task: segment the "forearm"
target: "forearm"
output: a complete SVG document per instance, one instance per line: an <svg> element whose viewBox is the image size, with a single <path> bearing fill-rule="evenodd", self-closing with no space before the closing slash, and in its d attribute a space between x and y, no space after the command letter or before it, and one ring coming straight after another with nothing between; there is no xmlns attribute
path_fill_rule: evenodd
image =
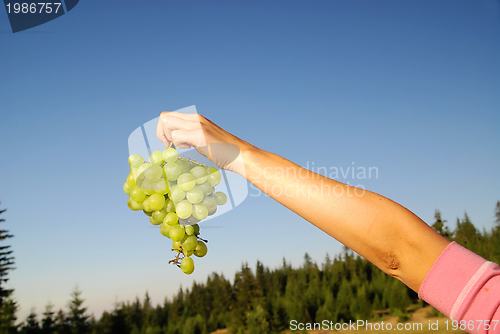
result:
<svg viewBox="0 0 500 334"><path fill-rule="evenodd" d="M431 266L449 242L435 232L413 213L400 205L378 194L353 187L312 172L274 154L249 146L242 147L242 155L245 168L245 177L262 191L373 263L385 272L401 280L416 292Z"/></svg>

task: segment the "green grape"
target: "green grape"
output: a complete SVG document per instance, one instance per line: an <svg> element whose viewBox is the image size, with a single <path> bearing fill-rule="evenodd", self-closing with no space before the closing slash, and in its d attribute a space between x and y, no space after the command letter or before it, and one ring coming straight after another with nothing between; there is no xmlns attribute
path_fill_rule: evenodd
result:
<svg viewBox="0 0 500 334"><path fill-rule="evenodd" d="M182 246L183 250L188 251L194 251L197 247L197 240L196 236L190 235L191 236L187 236L186 240L182 242Z"/></svg>
<svg viewBox="0 0 500 334"><path fill-rule="evenodd" d="M147 211L143 209L144 214L146 214L148 216L152 216L152 212L151 211Z"/></svg>
<svg viewBox="0 0 500 334"><path fill-rule="evenodd" d="M160 232L163 236L168 237L168 235L166 231L164 229L164 224L160 224L159 226L160 226L159 228Z"/></svg>
<svg viewBox="0 0 500 334"><path fill-rule="evenodd" d="M189 225L196 224L199 222L200 222L200 220L195 218L192 214L187 220L188 220L188 223Z"/></svg>
<svg viewBox="0 0 500 334"><path fill-rule="evenodd" d="M187 161L182 159L178 159L177 162L177 164L181 167L182 173L182 174L187 173L189 173L190 169L190 163Z"/></svg>
<svg viewBox="0 0 500 334"><path fill-rule="evenodd" d="M220 205L224 205L227 201L227 195L222 192L216 192L215 195L217 199L217 204Z"/></svg>
<svg viewBox="0 0 500 334"><path fill-rule="evenodd" d="M183 250L183 254L188 257L192 256L194 253L194 251L187 251Z"/></svg>
<svg viewBox="0 0 500 334"><path fill-rule="evenodd" d="M194 234L194 227L191 225L189 225L185 227L185 233L190 236Z"/></svg>
<svg viewBox="0 0 500 334"><path fill-rule="evenodd" d="M188 218L191 214L192 210L192 204L188 201L186 200L184 200L176 204L176 210L178 217L184 219Z"/></svg>
<svg viewBox="0 0 500 334"><path fill-rule="evenodd" d="M172 249L180 251L181 249L181 242L179 241L173 241L172 244Z"/></svg>
<svg viewBox="0 0 500 334"><path fill-rule="evenodd" d="M152 152L149 158L150 163L155 164L159 164L163 163L163 155L161 151L155 151L153 152Z"/></svg>
<svg viewBox="0 0 500 334"><path fill-rule="evenodd" d="M195 187L186 193L186 196L187 200L193 204L197 204L201 202L202 201L204 197L204 193L202 188L200 186L196 185Z"/></svg>
<svg viewBox="0 0 500 334"><path fill-rule="evenodd" d="M148 179L144 179L142 182L142 184L140 186L147 195L152 195L154 192L154 185L153 181L152 181Z"/></svg>
<svg viewBox="0 0 500 334"><path fill-rule="evenodd" d="M221 180L221 176L220 172L216 170L216 171L209 173L208 178L208 182L214 187L219 184ZM212 166L211 168L213 168Z"/></svg>
<svg viewBox="0 0 500 334"><path fill-rule="evenodd" d="M185 198L186 194L187 193L182 190L176 185L170 188L170 197L174 203L182 201Z"/></svg>
<svg viewBox="0 0 500 334"><path fill-rule="evenodd" d="M174 212L170 212L166 214L163 220L164 223L170 226L174 226L174 225L178 224L178 217L176 213Z"/></svg>
<svg viewBox="0 0 500 334"><path fill-rule="evenodd" d="M175 208L174 203L170 198L166 200L166 205L165 203L164 209L167 213L170 212L175 212Z"/></svg>
<svg viewBox="0 0 500 334"><path fill-rule="evenodd" d="M156 193L162 194L164 195L168 193L168 190L167 183L164 178L161 178L154 182L153 188Z"/></svg>
<svg viewBox="0 0 500 334"><path fill-rule="evenodd" d="M143 164L144 162L143 157L138 154L133 154L129 156L128 161L131 167L133 168L137 168Z"/></svg>
<svg viewBox="0 0 500 334"><path fill-rule="evenodd" d="M133 173L129 173L129 176L128 174L126 182L130 188L132 188L136 186L135 178L134 177Z"/></svg>
<svg viewBox="0 0 500 334"><path fill-rule="evenodd" d="M160 222L157 221L151 216L149 219L151 223L151 224L155 225L159 225L161 224L161 220Z"/></svg>
<svg viewBox="0 0 500 334"><path fill-rule="evenodd" d="M202 189L205 195L208 195L213 193L214 191L214 189L208 181L199 185Z"/></svg>
<svg viewBox="0 0 500 334"><path fill-rule="evenodd" d="M150 212L155 211L151 209L150 204L150 196L149 196L142 202L143 208L144 210Z"/></svg>
<svg viewBox="0 0 500 334"><path fill-rule="evenodd" d="M195 235L199 234L200 228L198 224L192 224L194 225L189 225L192 226L194 229L194 235Z"/></svg>
<svg viewBox="0 0 500 334"><path fill-rule="evenodd" d="M172 227L173 226L168 225L164 223L162 223L161 226L163 226L163 230L165 234L166 237L170 238L169 233Z"/></svg>
<svg viewBox="0 0 500 334"><path fill-rule="evenodd" d="M181 264L181 270L186 274L192 274L194 271L194 262L190 257L186 257L182 259Z"/></svg>
<svg viewBox="0 0 500 334"><path fill-rule="evenodd" d="M162 209L163 210L155 211L152 214L153 219L160 222L161 223L167 214L167 212Z"/></svg>
<svg viewBox="0 0 500 334"><path fill-rule="evenodd" d="M181 244L185 242L184 241L188 238L188 235L184 234L184 237L180 240L181 242ZM185 228L184 229L185 231Z"/></svg>
<svg viewBox="0 0 500 334"><path fill-rule="evenodd" d="M173 148L169 147L170 148L165 148L163 152L163 159L167 162L174 162L178 159L178 155L177 151Z"/></svg>
<svg viewBox="0 0 500 334"><path fill-rule="evenodd" d="M182 190L187 192L194 188L194 187L196 184L194 177L189 173L185 173L181 175L180 175L177 181L178 187Z"/></svg>
<svg viewBox="0 0 500 334"><path fill-rule="evenodd" d="M208 213L209 215L215 213L217 209L217 197L214 195L211 195L207 196L203 199L202 204L203 204L207 207Z"/></svg>
<svg viewBox="0 0 500 334"><path fill-rule="evenodd" d="M153 211L161 210L164 207L165 203L165 198L163 195L154 193L156 194L151 195L149 199L149 205Z"/></svg>
<svg viewBox="0 0 500 334"><path fill-rule="evenodd" d="M130 197L129 197L127 201L128 206L131 210L136 211L142 210L143 208L143 207L142 203L138 203L135 201Z"/></svg>
<svg viewBox="0 0 500 334"><path fill-rule="evenodd" d="M124 192L128 195L130 195L130 193L132 189L131 186L130 188L127 182L125 182L123 188Z"/></svg>
<svg viewBox="0 0 500 334"><path fill-rule="evenodd" d="M153 165L144 171L144 174L145 178L151 181L155 181L159 179L163 174L163 171L161 167L157 165Z"/></svg>
<svg viewBox="0 0 500 334"><path fill-rule="evenodd" d="M168 162L163 168L166 176L169 181L173 181L177 180L180 175L183 173L179 164L175 162Z"/></svg>
<svg viewBox="0 0 500 334"><path fill-rule="evenodd" d="M133 190L130 191L130 195L133 200L139 203L142 203L147 197L147 196L143 190L139 187L137 186L131 189Z"/></svg>
<svg viewBox="0 0 500 334"><path fill-rule="evenodd" d="M193 206L192 213L193 217L199 220L201 220L205 219L208 215L208 211L207 207L203 204L197 204Z"/></svg>
<svg viewBox="0 0 500 334"><path fill-rule="evenodd" d="M201 184L206 182L207 180L207 172L205 168L201 166L195 166L190 170L190 174L195 178L197 184Z"/></svg>
<svg viewBox="0 0 500 334"><path fill-rule="evenodd" d="M135 176L137 177L135 178L140 178L144 173L151 165L150 163L144 163L138 168Z"/></svg>
<svg viewBox="0 0 500 334"><path fill-rule="evenodd" d="M181 241L183 238L185 234L185 231L183 227L179 225L176 225L172 227L169 232L170 238L174 241Z"/></svg>
<svg viewBox="0 0 500 334"><path fill-rule="evenodd" d="M208 250L207 246L206 245L203 241L197 241L197 246L195 250L194 251L194 255L201 258L202 257L203 257L207 254Z"/></svg>

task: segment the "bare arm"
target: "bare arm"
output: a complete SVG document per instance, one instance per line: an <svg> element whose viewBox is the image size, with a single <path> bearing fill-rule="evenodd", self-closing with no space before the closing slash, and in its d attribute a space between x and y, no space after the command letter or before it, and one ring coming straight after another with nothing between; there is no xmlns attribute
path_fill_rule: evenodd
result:
<svg viewBox="0 0 500 334"><path fill-rule="evenodd" d="M243 176L265 193L373 263L386 273L399 279L412 289L417 292L428 271L449 242L438 234L414 214L402 206L378 194L353 187L309 171L277 155L261 150L228 133L200 115L187 115L176 113L162 113L158 127L158 137L167 145L172 141L181 147L193 146L220 167L237 173Z"/></svg>

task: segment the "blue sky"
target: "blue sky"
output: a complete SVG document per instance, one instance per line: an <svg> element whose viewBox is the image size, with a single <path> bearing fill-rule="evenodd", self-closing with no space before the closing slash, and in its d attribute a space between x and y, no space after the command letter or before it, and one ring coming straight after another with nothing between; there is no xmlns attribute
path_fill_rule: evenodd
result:
<svg viewBox="0 0 500 334"><path fill-rule="evenodd" d="M245 261L253 267L258 259L271 268L279 266L284 257L295 266L301 264L306 251L318 262L341 251L342 246L294 214L249 186L249 197L234 210L201 226L203 236L209 239L209 255L196 261L196 272L188 277L166 263L171 259L170 245L149 223L144 215L128 210L122 186L128 172L128 135L137 127L158 116L160 112L195 105L198 111L224 128L259 147L281 155L301 165L330 168L377 167L378 179L340 179L376 191L406 206L430 224L437 208L452 228L466 210L476 226L487 229L492 227L494 205L500 198L500 159L498 147L500 140L500 6L498 1L243 1L108 1L82 1L70 13L36 28L12 35L6 13L0 10L0 143L0 200L7 222L2 225L16 236L9 241L15 252L17 270L11 273L9 283L21 307L19 315L21 321L33 306L39 314L50 300L58 308L65 306L74 287L78 285L89 308L97 317L117 301L130 300L148 291L156 303L215 271L232 278Z"/></svg>

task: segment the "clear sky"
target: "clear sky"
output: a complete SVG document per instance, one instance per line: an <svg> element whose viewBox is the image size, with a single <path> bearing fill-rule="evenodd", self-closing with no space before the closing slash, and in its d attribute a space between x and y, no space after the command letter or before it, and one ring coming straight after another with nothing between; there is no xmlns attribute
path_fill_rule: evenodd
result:
<svg viewBox="0 0 500 334"><path fill-rule="evenodd" d="M122 186L128 173L128 135L137 127L158 116L160 112L195 105L198 111L224 128L259 147L284 156L301 165L328 168L376 167L379 173L368 179L339 175L339 179L380 193L404 205L432 225L434 210L439 208L452 229L466 210L475 225L488 230L493 226L495 202L500 199L500 92L500 3L496 1L274 1L83 0L68 14L35 28L12 35L5 11L0 10L0 208L7 208L2 226L16 236L7 242L13 246L17 269L11 273L9 283L20 306L20 321L33 306L40 315L48 301L63 308L77 284L90 311L98 316L116 302L130 300L148 291L156 304L173 295L181 285L188 288L194 280L203 282L212 271L232 279L244 261L254 268L257 258L267 266L278 267L284 258L298 267L307 251L317 263L341 251L341 245L250 186L249 196L239 207L201 226L203 236L210 240L208 257L195 260L196 272L188 277L166 262L172 258L169 242L151 227L145 215L128 210Z"/></svg>

